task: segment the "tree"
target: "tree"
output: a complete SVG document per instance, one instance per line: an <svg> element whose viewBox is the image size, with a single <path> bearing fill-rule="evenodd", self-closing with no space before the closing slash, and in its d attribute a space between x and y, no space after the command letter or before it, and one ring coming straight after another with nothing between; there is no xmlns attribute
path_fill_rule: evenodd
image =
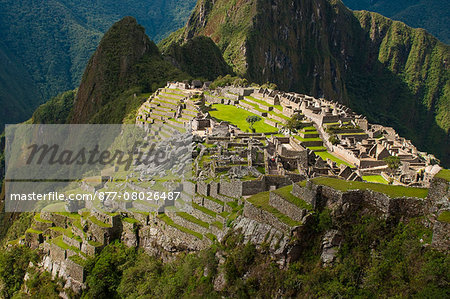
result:
<svg viewBox="0 0 450 299"><path fill-rule="evenodd" d="M285 127L292 131L295 130L300 129L302 124L302 120L303 116L299 113L295 114L287 121L287 122Z"/></svg>
<svg viewBox="0 0 450 299"><path fill-rule="evenodd" d="M254 132L255 131L253 127L254 123L255 123L261 120L262 119L258 116L254 115L249 115L251 116L248 116L246 120L249 124L250 129Z"/></svg>
<svg viewBox="0 0 450 299"><path fill-rule="evenodd" d="M267 82L260 87L265 88L272 90L275 90L279 87L274 83Z"/></svg>
<svg viewBox="0 0 450 299"><path fill-rule="evenodd" d="M328 140L332 145L336 145L340 143L340 140L335 136L337 135L331 135Z"/></svg>
<svg viewBox="0 0 450 299"><path fill-rule="evenodd" d="M36 252L27 247L23 246L14 246L10 249L6 250L2 250L0 253L0 294L1 298L11 298L18 291L19 291L24 281L24 277L30 262L31 261L35 263L37 262L39 258Z"/></svg>
<svg viewBox="0 0 450 299"><path fill-rule="evenodd" d="M396 156L390 156L383 159L387 164L389 169L390 169L392 173L400 167L401 163L400 158Z"/></svg>

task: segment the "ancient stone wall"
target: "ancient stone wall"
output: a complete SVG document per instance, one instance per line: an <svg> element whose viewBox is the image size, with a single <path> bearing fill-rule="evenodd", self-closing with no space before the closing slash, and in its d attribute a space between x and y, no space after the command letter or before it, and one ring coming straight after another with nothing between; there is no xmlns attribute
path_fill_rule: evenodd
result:
<svg viewBox="0 0 450 299"><path fill-rule="evenodd" d="M57 245L52 243L50 243L50 256L52 260L61 262L65 260L66 258L66 250L63 249Z"/></svg>
<svg viewBox="0 0 450 299"><path fill-rule="evenodd" d="M120 220L120 215L116 214L107 214L97 209L93 209L90 214L99 220L104 223L106 223L112 226L116 226L119 224Z"/></svg>
<svg viewBox="0 0 450 299"><path fill-rule="evenodd" d="M89 220L89 228L88 232L92 237L93 240L104 244L108 244L120 236L120 231L121 227L117 225L112 227L106 227L96 224L96 223Z"/></svg>
<svg viewBox="0 0 450 299"><path fill-rule="evenodd" d="M314 208L312 209L316 209L320 206L319 203L319 197L321 193L321 186L314 185L311 181L307 181L305 187L303 187L298 184L293 184L293 189L292 194L295 196L300 198L304 200Z"/></svg>
<svg viewBox="0 0 450 299"><path fill-rule="evenodd" d="M44 239L42 233L28 232L26 232L25 235L25 244L27 244L30 248L35 249L37 249Z"/></svg>
<svg viewBox="0 0 450 299"><path fill-rule="evenodd" d="M235 199L221 194L217 194L215 198L216 198L226 203L227 202L235 201L233 200Z"/></svg>
<svg viewBox="0 0 450 299"><path fill-rule="evenodd" d="M86 236L85 232L79 227L75 225L72 225L72 231L74 234L74 235L78 236L84 240Z"/></svg>
<svg viewBox="0 0 450 299"><path fill-rule="evenodd" d="M241 197L243 192L242 187L242 182L238 180L229 181L223 180L221 180L221 194L225 195L230 197L237 198Z"/></svg>
<svg viewBox="0 0 450 299"><path fill-rule="evenodd" d="M66 217L60 214L48 212L41 212L40 217L45 220L52 221L55 225L56 226L65 228L66 226Z"/></svg>
<svg viewBox="0 0 450 299"><path fill-rule="evenodd" d="M198 181L197 184L197 193L198 193L205 196L210 196L210 188L209 184L204 181Z"/></svg>
<svg viewBox="0 0 450 299"><path fill-rule="evenodd" d="M75 239L71 238L66 235L63 235L63 239L64 243L65 243L78 249L82 248L81 247L81 242Z"/></svg>
<svg viewBox="0 0 450 299"><path fill-rule="evenodd" d="M76 263L70 259L68 259L65 261L66 265L66 272L71 278L75 280L83 283L85 280L85 274L84 267Z"/></svg>
<svg viewBox="0 0 450 299"><path fill-rule="evenodd" d="M279 127L279 124L276 122L269 119L264 119L264 123L265 123L274 127L277 128Z"/></svg>
<svg viewBox="0 0 450 299"><path fill-rule="evenodd" d="M99 246L97 247L90 244L86 241L84 241L81 246L81 251L89 256L93 256L98 253L100 252L103 247L104 246Z"/></svg>
<svg viewBox="0 0 450 299"><path fill-rule="evenodd" d="M148 254L154 255L158 255L162 253L161 248L166 252L170 252L172 253L184 251L201 250L207 248L211 243L208 238L204 238L201 240L190 234L185 233L167 224L158 218L155 218L155 226L145 226L139 230L139 247L143 248Z"/></svg>
<svg viewBox="0 0 450 299"><path fill-rule="evenodd" d="M168 213L166 214L176 223L184 227L197 232L204 234L208 233L209 231L208 229L198 224L187 220L182 217L178 216L176 213L172 213L168 214Z"/></svg>
<svg viewBox="0 0 450 299"><path fill-rule="evenodd" d="M291 227L284 223L279 220L275 216L270 213L266 211L256 207L252 204L250 202L246 201L244 205L243 214L246 217L254 220L258 222L267 224L273 227L286 233L290 232Z"/></svg>
<svg viewBox="0 0 450 299"><path fill-rule="evenodd" d="M252 195L255 194L265 191L265 183L263 179L261 180L257 179L259 180L242 181L242 196Z"/></svg>
<svg viewBox="0 0 450 299"><path fill-rule="evenodd" d="M194 208L188 213L195 217L205 222L210 223L214 222L216 218L213 217L207 214L206 214L199 210Z"/></svg>
<svg viewBox="0 0 450 299"><path fill-rule="evenodd" d="M289 236L283 231L275 228L267 224L258 222L258 221L245 217L239 216L236 220L233 227L236 230L240 231L243 235L246 242L250 242L256 245L269 244L270 249L274 255L282 255L286 250L286 248L289 244Z"/></svg>
<svg viewBox="0 0 450 299"><path fill-rule="evenodd" d="M149 220L149 215L148 217L147 213L131 212L130 213L132 217L133 218L137 220L143 225L147 225Z"/></svg>
<svg viewBox="0 0 450 299"><path fill-rule="evenodd" d="M269 199L269 204L273 207L275 208L282 213L294 220L297 221L301 222L307 211L305 209L301 209L299 208L295 205L286 200L281 196L275 192L270 192Z"/></svg>
<svg viewBox="0 0 450 299"><path fill-rule="evenodd" d="M138 240L137 231L138 225L134 223L131 223L126 221L122 221L122 229L121 240L126 246L131 247L137 247L138 245Z"/></svg>
<svg viewBox="0 0 450 299"><path fill-rule="evenodd" d="M34 228L37 230L44 231L53 226L52 222L49 222L48 220L40 221L39 221L35 219L33 220Z"/></svg>
<svg viewBox="0 0 450 299"><path fill-rule="evenodd" d="M450 248L450 223L447 222L435 221L433 229L432 246L440 250L449 252Z"/></svg>
<svg viewBox="0 0 450 299"><path fill-rule="evenodd" d="M448 204L450 196L450 182L449 182L444 179L434 177L430 185L429 192L427 197L433 205L439 205L439 203L444 204L442 203L446 203Z"/></svg>
<svg viewBox="0 0 450 299"><path fill-rule="evenodd" d="M286 176L272 175L266 175L262 177L265 185L264 188L264 190L260 191L260 192L269 190L271 186L276 186L277 189L282 187L287 186L292 184L292 182L290 178Z"/></svg>
<svg viewBox="0 0 450 299"><path fill-rule="evenodd" d="M204 97L207 102L214 104L219 104L223 103L223 99L219 97L210 95L208 94L204 94Z"/></svg>
<svg viewBox="0 0 450 299"><path fill-rule="evenodd" d="M214 181L210 183L210 196L215 197L216 197L219 192L220 194L220 183L216 182L215 183Z"/></svg>
<svg viewBox="0 0 450 299"><path fill-rule="evenodd" d="M204 207L217 213L220 213L224 211L224 206L214 201L207 198L204 198L203 201L203 205Z"/></svg>
<svg viewBox="0 0 450 299"><path fill-rule="evenodd" d="M345 149L341 146L332 145L330 142L331 146L331 148L333 152L339 155L349 162L355 165L359 166L360 164L360 159L355 156L351 151Z"/></svg>

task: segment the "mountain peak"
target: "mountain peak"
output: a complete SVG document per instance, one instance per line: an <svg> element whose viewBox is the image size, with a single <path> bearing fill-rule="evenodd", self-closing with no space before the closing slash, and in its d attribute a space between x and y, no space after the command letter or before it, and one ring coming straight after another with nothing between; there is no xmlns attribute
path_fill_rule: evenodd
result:
<svg viewBox="0 0 450 299"><path fill-rule="evenodd" d="M77 95L73 114L71 122L76 123L81 123L85 122L107 101L111 99L116 93L128 88L134 83L129 80L133 72L132 67L145 56L160 56L158 49L154 43L149 39L145 33L145 29L137 23L135 18L127 16L117 22L106 32L93 56L91 58L84 73Z"/></svg>

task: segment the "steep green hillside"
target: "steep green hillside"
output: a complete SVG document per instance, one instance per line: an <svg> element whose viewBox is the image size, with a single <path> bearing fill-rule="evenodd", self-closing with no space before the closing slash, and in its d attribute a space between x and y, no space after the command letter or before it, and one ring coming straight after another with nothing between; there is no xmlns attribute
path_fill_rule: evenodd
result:
<svg viewBox="0 0 450 299"><path fill-rule="evenodd" d="M0 103L6 105L0 116L0 124L18 122L28 119L39 104L63 91L73 89L78 86L86 65L104 33L113 23L124 16L131 15L137 18L144 26L152 39L160 40L170 32L181 27L185 22L195 4L194 0L183 1L175 0L138 0L132 1L114 0L84 1L64 0L36 1L28 0L20 1L0 0L0 55L2 55L0 71ZM10 55L14 53L15 59ZM9 58L3 58L6 54Z"/></svg>
<svg viewBox="0 0 450 299"><path fill-rule="evenodd" d="M256 248L251 242L245 244L243 235L229 233L222 242L215 242L209 249L188 254L179 254L163 262L161 258L148 255L142 249L130 248L123 243L115 242L108 245L96 256L87 258L86 266L86 280L87 288L83 290L82 298L253 298L356 298L394 297L409 298L447 298L449 294L448 282L450 263L448 254L437 251L427 244L431 239L432 232L417 220L392 226L388 222L370 217L357 218L354 222L335 223L325 211L315 217L310 239L301 252L299 260L282 269L266 251L265 247ZM0 291L3 298L23 294L24 285L32 298L56 298L61 288L57 281L51 279L49 272L40 273L35 270L28 273L29 279L24 282L29 262L38 263L40 259L36 253L24 245L0 252L0 280L3 286ZM337 253L337 259L332 266L323 267L321 261L322 237L329 228L338 225L343 234L342 243Z"/></svg>
<svg viewBox="0 0 450 299"><path fill-rule="evenodd" d="M73 107L76 94L77 90L73 90L62 93L51 99L47 102L38 107L35 111L32 116L32 123L37 124L65 124L69 119L70 113Z"/></svg>
<svg viewBox="0 0 450 299"><path fill-rule="evenodd" d="M450 88L450 48L423 30L411 28L399 22L394 22L375 13L357 12L353 13L338 0L292 1L244 0L240 1L220 0L200 0L183 31L176 32L160 45L164 50L171 42L183 43L196 36L207 35L218 45L228 63L233 66L234 71L257 83L274 82L283 90L291 90L339 101L349 105L358 112L368 116L369 121L395 127L400 134L412 139L419 149L436 153L446 164L450 163L448 144Z"/></svg>
<svg viewBox="0 0 450 299"><path fill-rule="evenodd" d="M425 29L445 43L450 44L450 1L434 0L398 0L394 1L390 0L342 0L349 8L356 10L364 10L373 11L395 20L401 21L414 28L423 28Z"/></svg>
<svg viewBox="0 0 450 299"><path fill-rule="evenodd" d="M7 50L3 43L0 40L0 106L2 107L0 111L0 126L6 123L13 123L22 121L29 117L35 107L35 102L38 102L40 98L37 93L37 89L33 81L25 68L17 57Z"/></svg>
<svg viewBox="0 0 450 299"><path fill-rule="evenodd" d="M252 0L234 1L220 0L216 1L204 0L199 0L184 29L173 33L165 40L161 42L162 53L170 42L183 43L196 36L203 35L210 37L218 46L222 52L227 63L232 66L235 72L243 76L246 71L246 60L243 51L246 47L245 42L251 28L251 23L252 19L256 13L256 1Z"/></svg>
<svg viewBox="0 0 450 299"><path fill-rule="evenodd" d="M196 78L200 78L206 80L213 80L220 76L232 73L232 69L225 61L220 50L216 45L209 37L202 36L198 36L189 40L185 43L181 45L177 43L169 43L167 48L162 45L164 55L171 58L175 65L185 72Z"/></svg>
<svg viewBox="0 0 450 299"><path fill-rule="evenodd" d="M187 79L189 76L180 71L170 63L164 60L155 44L146 36L144 28L138 24L134 18L126 17L120 21L114 24L103 37L96 51L89 61L85 71L78 91L70 120L73 123L86 123L90 122L103 123L120 123L127 113L135 109L142 101L136 94L155 91L159 87L164 86L168 80L178 80Z"/></svg>
<svg viewBox="0 0 450 299"><path fill-rule="evenodd" d="M370 115L372 111L380 115L373 115L376 120L399 127L407 127L402 130L422 148L438 153L447 166L450 162L449 151L450 105L450 47L441 43L422 29L413 29L400 22L392 21L375 13L357 12L355 14L365 32L371 38L368 50L370 60L375 60L383 66L387 75L395 74L396 84L387 76L376 76L371 84L366 84L378 89L379 101L371 102L370 95L354 102L356 107Z"/></svg>

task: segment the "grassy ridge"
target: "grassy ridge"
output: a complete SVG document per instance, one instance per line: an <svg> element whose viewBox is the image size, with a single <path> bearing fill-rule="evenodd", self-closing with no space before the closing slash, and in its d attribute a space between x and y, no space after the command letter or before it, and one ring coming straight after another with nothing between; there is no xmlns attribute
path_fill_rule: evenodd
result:
<svg viewBox="0 0 450 299"><path fill-rule="evenodd" d="M339 179L327 177L319 177L311 180L316 184L328 186L341 191L346 191L358 189L361 190L371 190L377 192L383 193L393 198L398 197L404 197L402 196L410 197L425 198L428 193L428 189L423 188L407 187L401 186L385 185L376 183L372 183L351 181L347 181Z"/></svg>

